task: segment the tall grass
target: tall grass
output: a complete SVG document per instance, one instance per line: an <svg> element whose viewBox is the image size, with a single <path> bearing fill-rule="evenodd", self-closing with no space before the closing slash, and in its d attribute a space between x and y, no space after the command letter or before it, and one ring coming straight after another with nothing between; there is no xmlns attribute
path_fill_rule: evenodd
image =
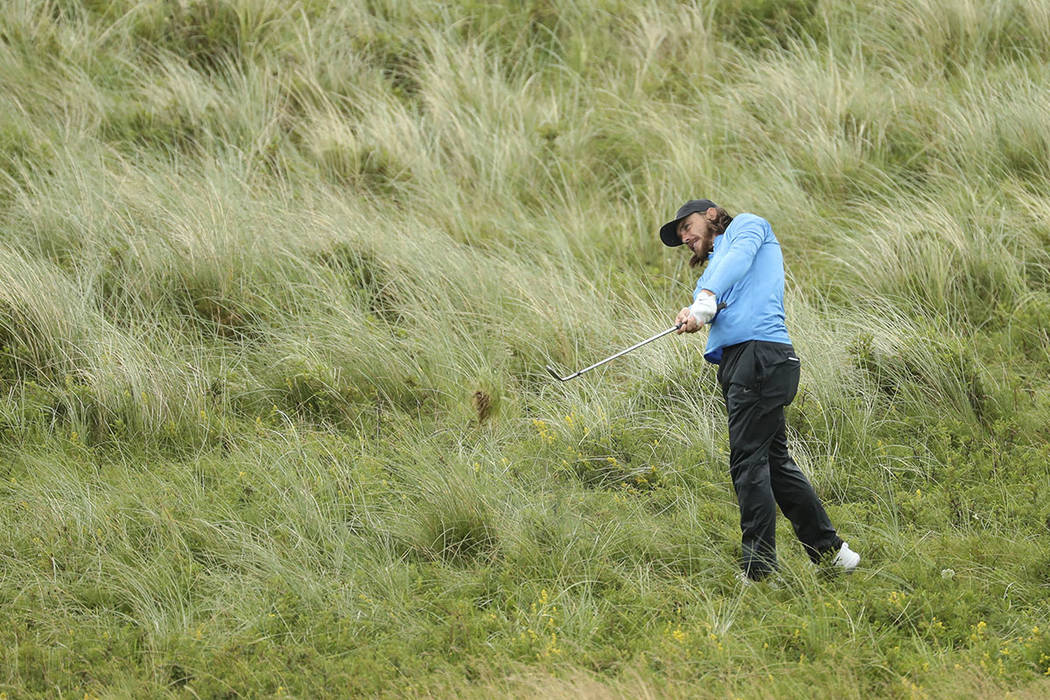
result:
<svg viewBox="0 0 1050 700"><path fill-rule="evenodd" d="M1050 652L1045 601L1050 343L1047 332L1050 226L1046 7L1032 0L897 2L421 2L121 1L8 2L0 12L0 490L0 695L334 695L824 697L1041 695ZM654 233L681 202L696 195L770 219L788 262L788 327L804 362L802 386L788 417L791 448L865 566L848 580L811 567L782 524L780 588L736 583L738 525L719 388L697 337L668 337L566 385L549 382L544 364L579 369L664 327L689 297L696 275Z"/></svg>

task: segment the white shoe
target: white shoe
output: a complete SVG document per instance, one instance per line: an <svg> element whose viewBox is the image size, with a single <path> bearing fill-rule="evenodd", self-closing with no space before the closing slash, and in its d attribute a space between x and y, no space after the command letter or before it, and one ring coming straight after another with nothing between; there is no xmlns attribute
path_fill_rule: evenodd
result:
<svg viewBox="0 0 1050 700"><path fill-rule="evenodd" d="M831 565L839 568L848 573L856 569L860 561L860 555L850 549L847 543L843 542L839 550L831 560Z"/></svg>

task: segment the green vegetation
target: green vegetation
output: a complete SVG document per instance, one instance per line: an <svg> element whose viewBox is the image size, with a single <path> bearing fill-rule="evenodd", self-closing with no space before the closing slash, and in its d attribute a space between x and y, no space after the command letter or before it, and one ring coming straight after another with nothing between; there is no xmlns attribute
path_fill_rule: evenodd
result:
<svg viewBox="0 0 1050 700"><path fill-rule="evenodd" d="M1037 0L800 0L439 2L279 0L9 0L0 17L0 697L452 696L973 697L1050 693L1050 334L1050 8ZM735 579L738 533L720 394L698 337L668 337L565 386L551 382L542 365L579 368L664 328L688 299L696 274L656 239L656 226L693 195L770 219L787 256L789 329L804 361L802 388L789 414L792 447L864 568L846 579L810 567L782 520L783 586L742 589Z"/></svg>

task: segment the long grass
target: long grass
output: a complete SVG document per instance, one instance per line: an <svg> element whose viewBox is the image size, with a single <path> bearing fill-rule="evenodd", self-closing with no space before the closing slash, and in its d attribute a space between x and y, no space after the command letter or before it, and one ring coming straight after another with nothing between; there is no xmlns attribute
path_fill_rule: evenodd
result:
<svg viewBox="0 0 1050 700"><path fill-rule="evenodd" d="M15 0L0 11L0 698L53 696L860 697L1041 697L1050 665L1045 540L1050 507L1049 263L1048 9L1035 0L892 2L422 2ZM544 364L577 370L665 327L689 298L696 275L654 232L682 201L697 195L770 219L788 261L787 323L804 365L800 394L788 412L790 446L864 566L845 580L810 565L782 521L780 587L736 583L738 525L720 392L698 337L671 336L565 385L550 382Z"/></svg>

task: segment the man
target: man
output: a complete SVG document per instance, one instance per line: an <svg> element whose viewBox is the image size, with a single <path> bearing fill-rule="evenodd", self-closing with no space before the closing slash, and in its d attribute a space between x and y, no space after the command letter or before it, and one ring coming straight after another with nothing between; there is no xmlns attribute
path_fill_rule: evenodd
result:
<svg viewBox="0 0 1050 700"><path fill-rule="evenodd" d="M692 333L710 323L705 359L719 365L718 376L727 408L730 445L730 471L740 509L742 537L742 567L745 580L761 580L776 570L775 534L776 506L781 508L814 564L827 556L834 566L851 572L861 560L837 534L811 484L792 459L787 448L784 407L792 402L799 384L800 361L793 348L786 329L783 302L784 274L782 252L768 221L750 213L732 217L708 199L688 201L659 232L665 246L685 245L693 252L691 266L708 263L697 284L692 305L679 311L674 323L681 324L678 333Z"/></svg>

